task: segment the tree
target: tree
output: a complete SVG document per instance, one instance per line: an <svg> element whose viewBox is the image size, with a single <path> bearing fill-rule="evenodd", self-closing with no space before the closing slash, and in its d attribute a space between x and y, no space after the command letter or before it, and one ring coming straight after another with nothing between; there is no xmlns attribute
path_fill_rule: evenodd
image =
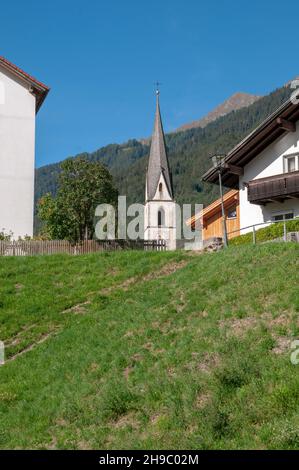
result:
<svg viewBox="0 0 299 470"><path fill-rule="evenodd" d="M55 198L47 194L40 199L38 205L38 213L39 217L44 223L43 231L50 239L67 239L74 243L82 240L92 238L94 230L94 219L95 209L98 204L105 203L116 205L118 193L114 186L112 177L107 168L97 162L91 162L82 157L75 159L71 158L64 161L61 165L61 172L59 175L59 183L57 195Z"/></svg>
<svg viewBox="0 0 299 470"><path fill-rule="evenodd" d="M12 232L6 233L3 228L2 232L1 230L0 233L0 241L11 241L13 234Z"/></svg>

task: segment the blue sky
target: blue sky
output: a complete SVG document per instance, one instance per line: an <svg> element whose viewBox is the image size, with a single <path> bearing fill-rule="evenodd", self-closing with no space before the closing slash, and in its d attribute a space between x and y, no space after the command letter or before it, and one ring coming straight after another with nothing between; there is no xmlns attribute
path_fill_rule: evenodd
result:
<svg viewBox="0 0 299 470"><path fill-rule="evenodd" d="M161 107L165 130L170 131L182 124L197 119L237 91L263 95L299 74L298 43L299 3L294 1L282 2L275 0L246 1L154 0L85 0L15 1L1 3L0 54L51 87L51 91L37 117L36 166L57 161L80 152L93 150L113 142L120 143L130 138L148 136L152 131L154 107L154 80L161 80Z"/></svg>

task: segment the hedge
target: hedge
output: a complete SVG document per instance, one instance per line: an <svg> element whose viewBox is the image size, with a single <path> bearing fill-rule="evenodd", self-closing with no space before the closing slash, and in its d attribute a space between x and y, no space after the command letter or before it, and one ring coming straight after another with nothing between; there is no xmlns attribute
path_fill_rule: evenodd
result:
<svg viewBox="0 0 299 470"><path fill-rule="evenodd" d="M263 242L273 240L278 238L283 237L284 231L284 225L282 221L278 223L274 223L269 226L256 230L256 242ZM252 231L250 232L233 238L233 239L229 240L229 244L234 246L237 245L252 243L253 239ZM287 232L299 231L299 219L297 220L291 220L286 223Z"/></svg>

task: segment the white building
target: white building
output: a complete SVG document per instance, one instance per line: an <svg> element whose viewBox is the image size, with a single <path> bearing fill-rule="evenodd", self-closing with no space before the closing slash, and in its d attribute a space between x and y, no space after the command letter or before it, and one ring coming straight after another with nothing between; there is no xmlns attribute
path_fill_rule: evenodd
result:
<svg viewBox="0 0 299 470"><path fill-rule="evenodd" d="M252 231L251 225L299 217L299 104L289 99L257 128L231 151L225 158L225 166L222 172L222 181L225 186L234 189L239 189L240 211L240 228L249 227L241 232ZM218 183L218 176L217 169L212 168L203 176L203 180L213 183Z"/></svg>
<svg viewBox="0 0 299 470"><path fill-rule="evenodd" d="M152 137L150 153L146 177L145 201L144 222L144 240L165 240L169 250L174 250L176 247L176 205L174 200L172 180L168 160L163 129L160 112L159 101L159 91L156 92L156 110L154 128Z"/></svg>
<svg viewBox="0 0 299 470"><path fill-rule="evenodd" d="M50 89L2 57L0 57L0 231L13 232L13 238L33 235L34 187L35 145L35 116Z"/></svg>

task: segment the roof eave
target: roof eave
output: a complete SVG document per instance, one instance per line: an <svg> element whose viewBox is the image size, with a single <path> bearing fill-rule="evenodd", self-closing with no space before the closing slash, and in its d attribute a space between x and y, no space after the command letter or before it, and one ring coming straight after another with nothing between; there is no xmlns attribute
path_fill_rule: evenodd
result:
<svg viewBox="0 0 299 470"><path fill-rule="evenodd" d="M228 154L225 159L225 163L233 163L243 167L260 153L272 142L286 134L288 132L280 127L277 122L277 118L286 115L290 120L295 119L295 123L299 118L299 105L292 102L291 99L289 99L284 103L236 146ZM223 170L223 184L228 187L233 189L238 187L239 179L238 175L233 175L226 170ZM218 184L218 172L216 168L210 168L202 177L202 181Z"/></svg>
<svg viewBox="0 0 299 470"><path fill-rule="evenodd" d="M39 99L36 95L36 114L37 114L42 105L46 98L50 90L50 88L47 89L47 90L42 93L39 97Z"/></svg>
<svg viewBox="0 0 299 470"><path fill-rule="evenodd" d="M36 113L38 112L46 97L50 90L50 88L43 83L37 80L33 77L25 72L21 69L3 57L0 56L0 65L14 75L18 77L26 83L32 88L32 92L36 99Z"/></svg>

